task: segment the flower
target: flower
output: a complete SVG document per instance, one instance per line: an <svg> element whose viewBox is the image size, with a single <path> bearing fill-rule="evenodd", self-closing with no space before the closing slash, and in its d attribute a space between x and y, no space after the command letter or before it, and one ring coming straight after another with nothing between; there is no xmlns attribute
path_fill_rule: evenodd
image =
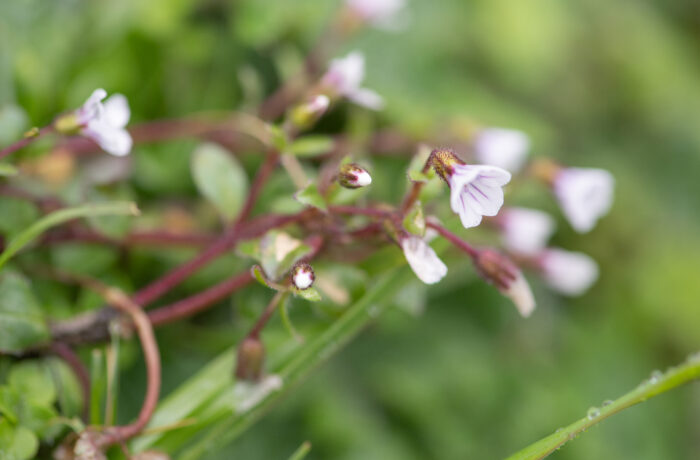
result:
<svg viewBox="0 0 700 460"><path fill-rule="evenodd" d="M346 4L350 9L354 13L363 20L379 27L390 28L394 28L396 24L397 16L400 11L405 5L405 0L346 0Z"/></svg>
<svg viewBox="0 0 700 460"><path fill-rule="evenodd" d="M311 101L301 104L291 109L289 116L289 121L296 127L300 129L305 129L313 125L327 110L330 104L330 100L326 95L321 94L314 96Z"/></svg>
<svg viewBox="0 0 700 460"><path fill-rule="evenodd" d="M401 242L401 246L407 261L409 265L420 280L427 284L433 284L439 282L447 273L447 268L434 251L422 238L414 235L410 235L403 238Z"/></svg>
<svg viewBox="0 0 700 460"><path fill-rule="evenodd" d="M300 290L305 290L311 287L315 279L315 275L313 270L311 266L307 263L302 262L298 262L292 269L292 282L295 287Z"/></svg>
<svg viewBox="0 0 700 460"><path fill-rule="evenodd" d="M531 290L527 281L520 270L508 257L493 249L480 249L474 260L475 266L481 277L498 288L501 293L512 301L521 315L526 318L534 311L536 304Z"/></svg>
<svg viewBox="0 0 700 460"><path fill-rule="evenodd" d="M130 118L130 109L126 97L120 94L114 94L103 103L107 94L104 89L96 89L81 107L72 114L76 118L62 124L60 119L56 128L61 132L66 132L76 127L78 132L94 140L104 150L112 155L121 156L127 155L131 150L133 142L131 136L125 128Z"/></svg>
<svg viewBox="0 0 700 460"><path fill-rule="evenodd" d="M579 252L572 252L560 249L552 248L546 250L539 255L539 265L545 282L553 289L565 295L574 296L580 295L590 288L590 287L597 279L599 275L599 270L595 261L587 255Z"/></svg>
<svg viewBox="0 0 700 460"><path fill-rule="evenodd" d="M553 185L555 194L565 216L575 230L580 233L588 232L594 227L598 219L607 213L611 207L613 199L614 177L607 171L602 169L586 168L561 168L555 175Z"/></svg>
<svg viewBox="0 0 700 460"><path fill-rule="evenodd" d="M429 160L436 171L451 188L451 209L459 215L463 226L469 228L479 225L483 216L495 216L503 204L504 198L502 187L510 181L512 175L507 171L496 166L482 165L468 165L459 160L452 151L444 149L437 149L432 152Z"/></svg>
<svg viewBox="0 0 700 460"><path fill-rule="evenodd" d="M530 146L529 138L522 131L498 128L488 128L478 132L474 141L474 146L476 158L479 163L500 167L513 173L518 172L522 167L528 154Z"/></svg>
<svg viewBox="0 0 700 460"><path fill-rule="evenodd" d="M517 207L513 207L502 210L497 220L501 230L501 238L505 247L514 252L522 254L534 254L544 249L555 228L555 223L553 218L545 212L531 209Z"/></svg>
<svg viewBox="0 0 700 460"><path fill-rule="evenodd" d="M361 52L355 51L342 58L333 59L330 64L329 69L322 78L322 85L327 89L336 95L345 97L362 106L375 110L379 110L384 106L383 99L374 91L360 87L365 75L365 60L364 56Z"/></svg>
<svg viewBox="0 0 700 460"><path fill-rule="evenodd" d="M340 167L340 170L338 176L338 181L341 186L351 189L355 189L371 185L372 179L368 171L354 163L346 163Z"/></svg>

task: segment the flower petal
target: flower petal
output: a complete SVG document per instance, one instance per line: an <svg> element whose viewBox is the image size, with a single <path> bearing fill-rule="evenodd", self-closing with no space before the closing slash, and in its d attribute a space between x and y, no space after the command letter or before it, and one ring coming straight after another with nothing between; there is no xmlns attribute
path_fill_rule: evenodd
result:
<svg viewBox="0 0 700 460"><path fill-rule="evenodd" d="M592 258L585 254L577 252L572 252L559 249L548 249L541 255L541 264L543 272L543 278L551 288L563 294L571 296L575 296L583 294L597 279L599 275L598 265Z"/></svg>
<svg viewBox="0 0 700 460"><path fill-rule="evenodd" d="M416 236L409 236L402 240L401 245L405 256L409 265L420 280L427 284L433 284L438 282L447 274L447 268L434 251L424 240Z"/></svg>
<svg viewBox="0 0 700 460"><path fill-rule="evenodd" d="M481 131L477 134L474 145L475 153L477 160L481 163L496 166L515 173L521 169L527 156L530 145L529 138L522 132L515 130L496 128L489 128Z"/></svg>
<svg viewBox="0 0 700 460"><path fill-rule="evenodd" d="M614 178L608 171L600 169L576 168L566 168L557 175L554 186L555 193L565 216L575 230L581 233L589 232L595 225L598 219L607 213L611 207L613 200Z"/></svg>
<svg viewBox="0 0 700 460"><path fill-rule="evenodd" d="M104 110L102 117L107 123L114 127L123 128L128 124L130 117L130 109L127 98L121 94L114 94L104 102Z"/></svg>
<svg viewBox="0 0 700 460"><path fill-rule="evenodd" d="M372 90L365 88L359 88L347 94L348 98L357 104L372 110L381 110L384 106L384 100L379 94Z"/></svg>
<svg viewBox="0 0 700 460"><path fill-rule="evenodd" d="M96 120L89 123L87 127L84 129L83 133L97 142L104 151L116 156L124 156L130 153L132 147L133 141L129 132L122 128L116 128L100 120Z"/></svg>

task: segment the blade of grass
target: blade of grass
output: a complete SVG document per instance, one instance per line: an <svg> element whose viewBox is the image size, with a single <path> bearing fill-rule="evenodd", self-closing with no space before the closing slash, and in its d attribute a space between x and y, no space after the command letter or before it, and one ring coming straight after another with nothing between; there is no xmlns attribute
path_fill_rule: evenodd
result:
<svg viewBox="0 0 700 460"><path fill-rule="evenodd" d="M643 382L634 389L614 401L599 408L591 408L585 417L534 443L509 457L507 460L533 460L545 458L584 431L611 416L623 410L684 384L700 378L700 353L693 354L682 364L672 368L663 373L653 373L650 379Z"/></svg>
<svg viewBox="0 0 700 460"><path fill-rule="evenodd" d="M70 208L62 209L51 213L40 219L10 241L5 250L0 256L0 268L10 259L23 248L47 230L53 227L78 218L93 216L112 215L138 215L139 211L135 204L131 202L112 202L108 203L91 204Z"/></svg>

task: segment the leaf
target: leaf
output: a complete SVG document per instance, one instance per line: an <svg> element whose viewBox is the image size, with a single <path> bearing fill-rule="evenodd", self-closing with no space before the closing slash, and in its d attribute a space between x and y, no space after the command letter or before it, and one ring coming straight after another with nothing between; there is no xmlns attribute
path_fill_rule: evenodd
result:
<svg viewBox="0 0 700 460"><path fill-rule="evenodd" d="M295 288L291 289L293 293L297 296L309 301L313 302L317 302L323 299L320 294L314 287L309 287L309 288L302 290Z"/></svg>
<svg viewBox="0 0 700 460"><path fill-rule="evenodd" d="M48 406L52 405L56 398L56 389L48 369L41 361L24 361L16 364L11 367L8 378L9 385L22 395L25 400L40 406Z"/></svg>
<svg viewBox="0 0 700 460"><path fill-rule="evenodd" d="M32 292L28 281L14 272L6 272L0 278L0 351L10 353L17 352L39 344L48 340L50 336L48 327L38 302Z"/></svg>
<svg viewBox="0 0 700 460"><path fill-rule="evenodd" d="M319 192L316 184L312 183L302 190L298 191L294 196L296 200L303 204L308 206L312 206L321 210L327 213L327 206L325 200Z"/></svg>
<svg viewBox="0 0 700 460"><path fill-rule="evenodd" d="M27 460L35 457L39 445L37 437L33 432L21 426L17 427L13 427L8 420L0 419L0 458L10 460Z"/></svg>
<svg viewBox="0 0 700 460"><path fill-rule="evenodd" d="M262 268L258 265L254 265L251 269L251 271L255 279L262 285L277 291L283 290L287 289L285 287L273 282L267 278Z"/></svg>
<svg viewBox="0 0 700 460"><path fill-rule="evenodd" d="M422 237L425 235L426 228L426 224L421 203L420 201L416 201L409 210L403 221L403 225L406 230L412 234Z"/></svg>
<svg viewBox="0 0 700 460"><path fill-rule="evenodd" d="M311 248L300 240L296 239L281 231L270 231L260 241L259 246L260 252L259 257L259 261L264 271L265 275L275 281L280 279L283 275L289 271L295 262L310 252Z"/></svg>
<svg viewBox="0 0 700 460"><path fill-rule="evenodd" d="M300 157L311 157L320 155L328 152L332 150L334 146L334 142L333 137L321 135L310 135L301 138L293 142L289 147L288 152Z"/></svg>
<svg viewBox="0 0 700 460"><path fill-rule="evenodd" d="M269 132L271 136L271 140L272 144L279 152L283 152L287 150L288 140L286 135L283 129L278 126L269 124L267 127Z"/></svg>
<svg viewBox="0 0 700 460"><path fill-rule="evenodd" d="M16 168L10 164L4 163L0 163L0 177L5 176L14 176L18 174L18 172L17 168Z"/></svg>
<svg viewBox="0 0 700 460"><path fill-rule="evenodd" d="M417 182L422 183L428 182L432 177L428 174L425 173L421 171L412 170L408 172L409 179L413 182Z"/></svg>
<svg viewBox="0 0 700 460"><path fill-rule="evenodd" d="M137 215L139 212L135 204L131 202L114 202L110 203L91 204L70 208L62 209L51 213L37 221L10 241L5 250L0 256L0 268L21 249L50 228L77 218L102 215Z"/></svg>
<svg viewBox="0 0 700 460"><path fill-rule="evenodd" d="M248 178L242 166L227 150L215 144L207 143L198 147L193 154L191 166L194 181L200 193L214 205L225 220L231 220L237 216L242 207L248 191Z"/></svg>

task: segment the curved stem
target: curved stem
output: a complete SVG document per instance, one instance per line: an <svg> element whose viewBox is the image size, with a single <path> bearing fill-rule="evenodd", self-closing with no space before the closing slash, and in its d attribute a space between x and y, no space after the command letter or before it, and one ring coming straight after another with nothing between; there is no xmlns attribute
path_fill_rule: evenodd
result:
<svg viewBox="0 0 700 460"><path fill-rule="evenodd" d="M700 378L700 352L689 357L683 364L668 370L665 374L653 373L650 379L643 382L633 390L614 401L599 408L591 408L587 416L563 428L510 456L507 460L533 460L545 458L563 445L594 425L621 411L686 383Z"/></svg>

